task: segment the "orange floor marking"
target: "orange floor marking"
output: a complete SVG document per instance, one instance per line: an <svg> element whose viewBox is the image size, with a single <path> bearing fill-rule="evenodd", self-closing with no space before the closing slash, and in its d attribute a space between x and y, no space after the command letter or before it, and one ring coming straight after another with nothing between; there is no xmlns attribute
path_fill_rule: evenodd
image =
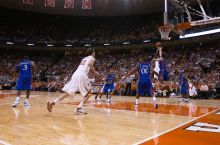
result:
<svg viewBox="0 0 220 145"><path fill-rule="evenodd" d="M15 97L17 95L15 94L0 94L0 99L2 99L6 97L11 97L11 96Z"/></svg>
<svg viewBox="0 0 220 145"><path fill-rule="evenodd" d="M106 108L120 110L125 110L143 112L149 112L165 114L174 115L189 116L193 117L197 117L210 112L216 109L217 108L209 107L200 107L193 105L188 105L190 106L184 105L179 105L181 104L175 105L163 104L159 104L159 107L156 111L152 103L140 103L138 109L139 110L135 110L133 102L113 102L110 104L103 103L99 104L98 104L95 102L90 102L88 103L97 108ZM80 103L78 102L67 102L69 103L64 103L67 104L73 105L77 105Z"/></svg>
<svg viewBox="0 0 220 145"><path fill-rule="evenodd" d="M218 111L214 111L214 112L197 119L175 129L167 133L163 134L160 136L154 138L147 141L142 141L144 142L138 144L142 145L219 145L220 143L220 131L219 133L220 127L220 114L216 114L219 110L220 112L220 109L218 109ZM214 129L214 132L208 131L190 131L185 129L191 126L193 126L199 122L202 123L206 123L214 125L215 125L219 126L215 128L214 127L211 129ZM200 128L208 128L204 126Z"/></svg>
<svg viewBox="0 0 220 145"><path fill-rule="evenodd" d="M2 99L6 97L14 97L18 94L12 93L14 94L10 93L2 93L4 94L0 94L0 99ZM31 93L30 96L35 95L41 95L36 93ZM26 93L21 93L21 95L26 95Z"/></svg>

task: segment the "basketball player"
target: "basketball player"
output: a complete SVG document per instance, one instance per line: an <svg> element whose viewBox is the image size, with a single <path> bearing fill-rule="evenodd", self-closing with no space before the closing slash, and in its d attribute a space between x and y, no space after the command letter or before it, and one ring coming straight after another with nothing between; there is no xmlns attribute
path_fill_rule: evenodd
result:
<svg viewBox="0 0 220 145"><path fill-rule="evenodd" d="M165 59L163 59L159 61L159 65L160 69L159 73L162 79L162 81L169 81L169 74L167 69L166 64L164 60Z"/></svg>
<svg viewBox="0 0 220 145"><path fill-rule="evenodd" d="M91 86L89 86L89 81L88 74L90 69L97 78L99 75L99 74L95 69L93 65L94 65L95 59L95 53L94 49L91 49L91 48L87 50L88 56L82 59L82 60L76 71L73 74L70 81L63 87L62 91L66 92L54 100L50 102L47 103L47 108L49 112L52 112L52 109L56 102L60 101L69 96L70 95L75 95L75 94L78 90L84 98L83 99L77 107L75 111L77 115L78 114L87 114L86 112L81 109L81 108L85 102L89 99L90 96Z"/></svg>
<svg viewBox="0 0 220 145"><path fill-rule="evenodd" d="M16 67L16 69L19 74L16 84L17 94L16 98L12 106L13 107L17 107L18 103L19 105L20 95L22 90L26 90L26 98L24 102L24 106L26 107L30 106L29 101L30 92L31 86L32 77L32 73L35 67L35 65L33 61L30 61L28 57L26 56L24 56L24 60L19 63Z"/></svg>
<svg viewBox="0 0 220 145"><path fill-rule="evenodd" d="M156 42L155 46L157 47L157 51L155 55L155 58L151 61L155 62L155 65L154 70L158 73L160 74L162 81L168 81L169 79L169 74L167 69L166 64L163 57L162 56L162 48L163 48L161 43L160 42ZM154 74L154 78L158 79L159 78L155 75Z"/></svg>
<svg viewBox="0 0 220 145"><path fill-rule="evenodd" d="M139 103L139 96L144 95L152 96L153 97L154 107L156 109L158 108L157 101L156 103L156 98L154 93L154 89L151 80L151 73L152 73L158 76L158 78L160 78L159 74L152 69L151 70L151 65L148 61L144 59L140 59L140 63L124 77L127 77L134 73L138 71L139 72L138 87L136 98L135 104L135 108L137 108Z"/></svg>
<svg viewBox="0 0 220 145"><path fill-rule="evenodd" d="M190 102L188 94L188 82L186 76L182 75L181 75L179 79L180 85L180 89L182 97L182 99L180 99L180 102L184 102L189 103Z"/></svg>
<svg viewBox="0 0 220 145"><path fill-rule="evenodd" d="M108 103L112 102L111 101L111 96L112 96L114 92L115 82L116 75L114 73L112 69L110 69L110 73L106 76L105 83L102 88L100 92L95 98L98 102L101 98L103 94L106 94L107 102ZM100 95L99 97L97 96Z"/></svg>

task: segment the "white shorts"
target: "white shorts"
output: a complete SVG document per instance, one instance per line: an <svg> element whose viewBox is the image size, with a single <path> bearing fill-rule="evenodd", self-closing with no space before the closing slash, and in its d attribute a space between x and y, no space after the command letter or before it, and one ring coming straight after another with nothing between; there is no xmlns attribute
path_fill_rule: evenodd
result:
<svg viewBox="0 0 220 145"><path fill-rule="evenodd" d="M79 72L75 72L72 77L70 81L63 87L62 91L63 91L71 95L73 95L78 91L80 92L82 96L84 96L88 93L91 88L91 85L88 84L90 84L89 79L86 73Z"/></svg>

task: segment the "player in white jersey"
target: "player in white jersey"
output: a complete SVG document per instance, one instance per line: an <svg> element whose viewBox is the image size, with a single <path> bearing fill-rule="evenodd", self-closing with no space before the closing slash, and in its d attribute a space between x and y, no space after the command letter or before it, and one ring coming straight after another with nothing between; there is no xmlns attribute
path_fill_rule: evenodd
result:
<svg viewBox="0 0 220 145"><path fill-rule="evenodd" d="M157 59L152 60L155 62L154 71L158 73L159 75L160 69L159 64L159 60ZM154 77L154 78L159 79L155 74Z"/></svg>
<svg viewBox="0 0 220 145"><path fill-rule="evenodd" d="M55 104L57 102L62 100L67 97L71 95L73 96L78 91L80 92L82 96L84 96L83 100L81 101L76 110L75 109L76 114L88 114L81 109L81 108L86 101L88 100L91 95L90 94L91 88L89 80L88 74L90 70L94 73L94 75L98 77L99 75L99 74L95 69L93 65L94 65L95 59L95 53L94 49L88 49L88 52L89 56L83 58L80 64L77 69L73 74L70 81L63 87L62 91L66 92L60 96L53 101L47 103L47 108L49 112L52 112L52 108Z"/></svg>
<svg viewBox="0 0 220 145"><path fill-rule="evenodd" d="M157 49L156 52L154 59L152 61L154 64L155 62L154 67L154 71L158 73L159 75L160 70L160 66L159 62L163 59L162 56L162 50L163 48L161 43L160 42L156 42L155 45ZM154 77L154 78L159 79L155 74Z"/></svg>

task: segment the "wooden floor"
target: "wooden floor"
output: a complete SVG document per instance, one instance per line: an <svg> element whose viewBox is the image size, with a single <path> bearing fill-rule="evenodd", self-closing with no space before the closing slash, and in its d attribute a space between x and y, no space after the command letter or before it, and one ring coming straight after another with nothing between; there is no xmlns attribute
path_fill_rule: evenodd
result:
<svg viewBox="0 0 220 145"><path fill-rule="evenodd" d="M210 145L219 145L220 139L220 132L198 131L194 131L186 130L186 128L192 125L196 122L204 122L220 126L220 115L218 114L220 105L220 100L193 100L192 103L187 104L163 98L158 98L159 105L159 109L155 110L153 107L151 98L141 98L139 107L136 112L133 106L134 97L124 97L114 96L110 105L106 104L103 96L103 101L99 103L94 102L94 97L93 95L84 108L89 113L86 115L75 115L74 110L81 99L80 95L68 98L62 102L56 104L52 113L48 113L46 109L46 102L60 95L60 93L34 92L31 92L31 98L30 99L31 107L25 109L23 106L24 95L22 95L22 101L17 108L12 108L11 105L15 98L15 91L0 91L0 144L9 145L11 144L16 145L91 145L118 145L141 144L164 145L178 144L179 145L185 144ZM194 136L201 137L200 140Z"/></svg>

